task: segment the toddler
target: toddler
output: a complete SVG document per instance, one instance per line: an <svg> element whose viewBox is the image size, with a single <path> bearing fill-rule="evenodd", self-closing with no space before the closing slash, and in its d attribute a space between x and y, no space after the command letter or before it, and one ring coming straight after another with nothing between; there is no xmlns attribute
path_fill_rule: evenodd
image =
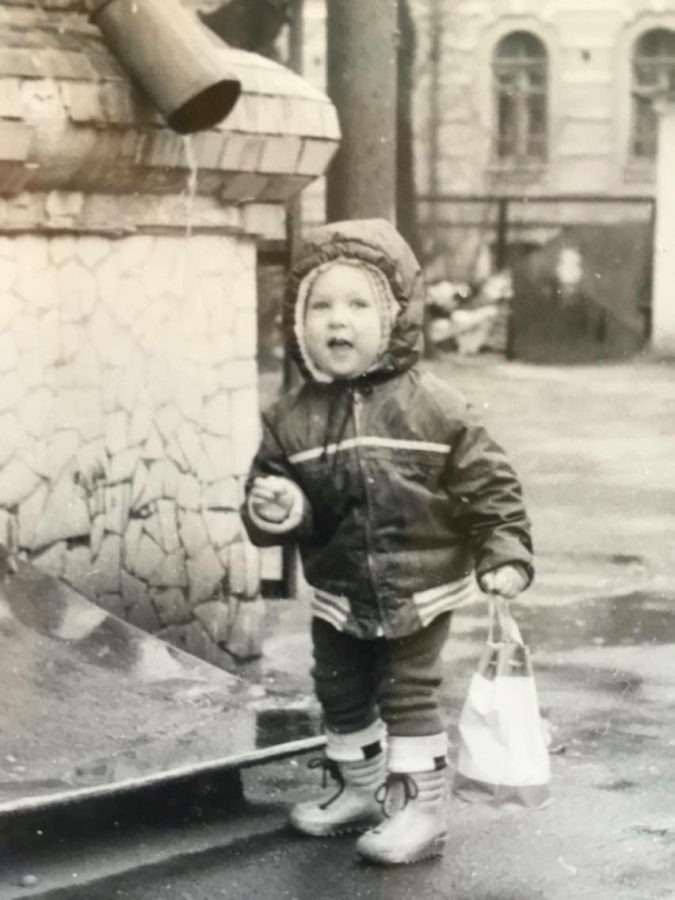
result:
<svg viewBox="0 0 675 900"><path fill-rule="evenodd" d="M263 417L263 437L250 474L242 515L250 538L256 545L297 544L312 593L313 676L327 731L324 765L340 785L334 796L297 804L290 813L291 825L307 835L326 835L369 828L356 844L360 856L377 863L407 863L441 853L446 835L446 777L447 737L439 709L440 653L447 638L452 610L473 598L476 578L482 590L511 599L528 586L533 576L530 531L519 482L504 454L473 417L464 400L444 382L417 367L424 297L422 274L412 251L394 228L381 219L333 223L316 230L302 250L288 283L284 312L289 348L305 379L303 384L278 400Z"/></svg>

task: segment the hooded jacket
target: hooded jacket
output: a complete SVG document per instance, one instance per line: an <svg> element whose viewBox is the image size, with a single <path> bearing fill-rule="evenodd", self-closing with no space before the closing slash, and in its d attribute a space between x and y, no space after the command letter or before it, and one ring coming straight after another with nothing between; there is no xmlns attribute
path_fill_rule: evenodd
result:
<svg viewBox="0 0 675 900"><path fill-rule="evenodd" d="M422 274L414 255L397 231L384 220L363 220L329 224L314 231L305 244L290 276L284 302L284 324L290 353L300 369L305 382L276 401L263 416L263 438L247 483L247 492L256 476L285 476L301 489L302 504L281 527L261 527L245 502L241 514L251 541L257 545L298 544L307 581L314 590L313 613L340 629L364 638L406 636L473 596L475 576L508 563L518 564L533 577L530 531L519 482L500 447L490 439L461 396L438 378L417 368L424 298ZM295 313L299 287L307 275L319 265L342 257L375 265L386 277L398 307L387 347L373 368L353 380L318 381L308 366L301 325Z"/></svg>

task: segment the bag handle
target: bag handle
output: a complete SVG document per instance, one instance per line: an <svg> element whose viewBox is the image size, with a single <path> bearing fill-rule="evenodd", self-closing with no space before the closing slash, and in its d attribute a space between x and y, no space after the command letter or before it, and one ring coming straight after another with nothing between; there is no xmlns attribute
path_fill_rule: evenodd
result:
<svg viewBox="0 0 675 900"><path fill-rule="evenodd" d="M498 625L501 641L524 646L524 642L519 628L508 607L508 602L502 595L495 593L488 593L489 619L488 643L494 644L495 625Z"/></svg>

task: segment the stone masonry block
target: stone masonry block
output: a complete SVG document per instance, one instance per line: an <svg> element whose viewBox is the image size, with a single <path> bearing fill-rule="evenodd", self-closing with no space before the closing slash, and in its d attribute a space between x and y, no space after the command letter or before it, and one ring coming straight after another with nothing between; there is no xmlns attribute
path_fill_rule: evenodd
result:
<svg viewBox="0 0 675 900"><path fill-rule="evenodd" d="M52 268L49 273L54 280L59 300L59 308L61 320L65 322L76 323L83 323L90 314L98 298L98 285L92 274L75 259L67 261L56 273Z"/></svg>
<svg viewBox="0 0 675 900"><path fill-rule="evenodd" d="M46 440L38 440L29 445L25 451L23 457L28 466L42 478L47 479L49 475L48 450L48 445Z"/></svg>
<svg viewBox="0 0 675 900"><path fill-rule="evenodd" d="M20 272L29 274L37 272L44 272L50 266L49 255L49 243L43 236L23 235L14 241L14 255Z"/></svg>
<svg viewBox="0 0 675 900"><path fill-rule="evenodd" d="M262 653L265 615L265 603L262 599L250 602L238 603L236 607L236 613L225 648L236 658L240 660L245 660L259 657Z"/></svg>
<svg viewBox="0 0 675 900"><path fill-rule="evenodd" d="M150 588L150 594L154 607L163 626L182 623L188 621L191 617L191 613L185 598L183 591L177 588Z"/></svg>
<svg viewBox="0 0 675 900"><path fill-rule="evenodd" d="M91 344L84 343L70 363L59 371L59 386L61 390L72 388L82 389L90 385L100 383L101 364Z"/></svg>
<svg viewBox="0 0 675 900"><path fill-rule="evenodd" d="M24 397L25 391L25 387L15 372L10 372L0 377L0 411L13 410L17 408Z"/></svg>
<svg viewBox="0 0 675 900"><path fill-rule="evenodd" d="M186 560L185 551L181 548L169 554L166 554L156 572L150 577L150 584L160 587L167 587L188 588L188 574L186 566Z"/></svg>
<svg viewBox="0 0 675 900"><path fill-rule="evenodd" d="M217 551L230 544L241 536L242 530L241 520L239 514L235 512L217 511L212 511L208 510L204 512L204 518L211 542Z"/></svg>
<svg viewBox="0 0 675 900"><path fill-rule="evenodd" d="M199 605L194 610L194 614L204 627L212 640L218 644L224 644L227 640L230 631L231 617L230 609L227 603L221 600L216 600Z"/></svg>
<svg viewBox="0 0 675 900"><path fill-rule="evenodd" d="M216 435L229 435L231 431L230 397L226 391L221 391L207 401L205 408L205 424L208 431Z"/></svg>
<svg viewBox="0 0 675 900"><path fill-rule="evenodd" d="M156 428L152 427L147 439L144 444L141 455L144 460L160 460L164 458L165 452L164 446Z"/></svg>
<svg viewBox="0 0 675 900"><path fill-rule="evenodd" d="M0 467L16 455L22 455L25 451L30 442L30 440L24 428L15 412L8 411L0 414Z"/></svg>
<svg viewBox="0 0 675 900"><path fill-rule="evenodd" d="M96 580L96 585L99 592L104 593L116 593L120 590L121 567L122 540L119 535L108 535L104 537L98 556L95 558Z"/></svg>
<svg viewBox="0 0 675 900"><path fill-rule="evenodd" d="M189 557L196 558L202 549L208 542L208 534L204 520L201 514L194 512L185 512L182 517L179 531L181 542Z"/></svg>
<svg viewBox="0 0 675 900"><path fill-rule="evenodd" d="M207 545L202 549L197 557L188 560L187 564L189 583L189 602L191 607L211 599L223 578L223 567L211 545Z"/></svg>
<svg viewBox="0 0 675 900"><path fill-rule="evenodd" d="M178 549L181 545L178 528L176 509L176 503L172 500L160 500L157 505L157 512L156 517L159 523L161 538L161 545L166 552L170 553Z"/></svg>
<svg viewBox="0 0 675 900"><path fill-rule="evenodd" d="M51 415L54 403L54 396L46 387L40 387L30 392L18 408L22 422L27 432L37 439L42 438L50 428L52 424Z"/></svg>
<svg viewBox="0 0 675 900"><path fill-rule="evenodd" d="M178 481L177 502L182 509L189 510L198 510L201 505L201 487L199 482L193 475L187 474L181 474Z"/></svg>
<svg viewBox="0 0 675 900"><path fill-rule="evenodd" d="M138 550L138 548L143 531L143 521L138 519L130 519L123 534L123 563L129 569L131 569Z"/></svg>
<svg viewBox="0 0 675 900"><path fill-rule="evenodd" d="M231 474L239 475L247 472L257 449L260 437L259 402L258 394L256 388L243 388L232 391L232 420L237 423L236 436L233 447L233 470Z"/></svg>
<svg viewBox="0 0 675 900"><path fill-rule="evenodd" d="M238 597L244 596L246 592L246 554L243 540L230 544L229 551L228 580L230 593Z"/></svg>
<svg viewBox="0 0 675 900"><path fill-rule="evenodd" d="M89 547L83 546L75 546L67 550L65 554L65 563L62 577L71 585L87 597L91 598L94 594L91 559Z"/></svg>
<svg viewBox="0 0 675 900"><path fill-rule="evenodd" d="M31 555L31 562L35 564L40 570L56 577L60 577L63 572L65 564L66 542L59 542L39 552Z"/></svg>
<svg viewBox="0 0 675 900"><path fill-rule="evenodd" d="M125 544L125 564L131 574L146 581L156 572L163 560L164 554L162 550L157 543L150 538L145 532L140 537L135 553L127 553Z"/></svg>
<svg viewBox="0 0 675 900"><path fill-rule="evenodd" d="M123 482L131 482L138 465L141 450L137 447L133 447L115 454L111 457L108 469L108 484L114 485Z"/></svg>
<svg viewBox="0 0 675 900"><path fill-rule="evenodd" d="M213 510L238 510L240 505L239 500L239 491L237 480L233 477L226 477L212 484L204 491L202 501L205 508Z"/></svg>
<svg viewBox="0 0 675 900"><path fill-rule="evenodd" d="M183 418L200 426L204 420L204 404L201 386L191 378L187 377L179 381L176 393L176 403L178 410Z"/></svg>
<svg viewBox="0 0 675 900"><path fill-rule="evenodd" d="M56 305L56 284L53 272L43 271L29 271L23 273L15 283L14 290L27 304L36 309L54 309Z"/></svg>
<svg viewBox="0 0 675 900"><path fill-rule="evenodd" d="M166 404L160 409L155 418L155 422L164 440L170 439L181 425L182 426L178 435L179 443L180 441L180 433L185 429L192 434L194 433L188 424L184 424L181 416L176 407L172 404Z"/></svg>
<svg viewBox="0 0 675 900"><path fill-rule="evenodd" d="M76 430L57 430L50 435L47 445L47 453L48 475L52 481L56 480L62 473L65 467L74 459L82 441Z"/></svg>
<svg viewBox="0 0 675 900"><path fill-rule="evenodd" d="M129 446L135 446L146 441L152 427L153 419L153 413L150 407L143 400L139 400L134 404L129 425L128 438Z"/></svg>
<svg viewBox="0 0 675 900"><path fill-rule="evenodd" d="M113 484L109 483L106 488L105 497L105 528L108 532L119 535L123 535L128 523L131 489L129 483L119 483Z"/></svg>
<svg viewBox="0 0 675 900"><path fill-rule="evenodd" d="M0 336L0 372L6 372L13 371L16 366L18 358L17 349L15 343L10 334L2 333Z"/></svg>
<svg viewBox="0 0 675 900"><path fill-rule="evenodd" d="M99 554L105 534L105 517L103 514L99 514L92 517L89 541L92 554L95 558Z"/></svg>
<svg viewBox="0 0 675 900"><path fill-rule="evenodd" d="M112 455L119 453L129 446L128 428L129 424L129 417L126 411L121 410L107 414L104 423L104 436L106 448L109 454Z"/></svg>
<svg viewBox="0 0 675 900"><path fill-rule="evenodd" d="M257 548L246 538L244 538L245 576L245 597L252 599L258 597L260 592L260 583L261 567L260 554Z"/></svg>
<svg viewBox="0 0 675 900"><path fill-rule="evenodd" d="M201 438L206 457L210 464L209 469L203 476L204 482L209 484L226 478L232 473L232 446L237 440L236 435L229 437L220 436L214 437L204 433Z"/></svg>
<svg viewBox="0 0 675 900"><path fill-rule="evenodd" d="M143 467L139 466L134 477L132 489L132 507L137 510L159 499L164 496L163 485L163 473L159 462L153 462L147 468L147 475L143 481L142 475ZM143 489L138 489L141 484Z"/></svg>
<svg viewBox="0 0 675 900"><path fill-rule="evenodd" d="M161 622L146 590L138 593L137 601L127 609L125 617L129 623L141 629L150 633L154 633L158 631L161 626Z"/></svg>
<svg viewBox="0 0 675 900"><path fill-rule="evenodd" d="M258 339L257 322L255 314L255 307L249 309L239 310L236 315L235 332L235 341L236 355L238 359L249 359L254 358L257 352Z"/></svg>
<svg viewBox="0 0 675 900"><path fill-rule="evenodd" d="M9 507L16 506L36 489L40 481L39 476L33 471L20 459L13 459L0 470L0 506Z"/></svg>
<svg viewBox="0 0 675 900"><path fill-rule="evenodd" d="M93 388L71 388L62 390L57 396L54 407L54 417L60 424L62 428L72 428L78 431L85 440L89 440L99 435L102 429L102 400L100 390ZM92 378L90 383L95 383L95 379Z"/></svg>
<svg viewBox="0 0 675 900"><path fill-rule="evenodd" d="M59 314L57 309L51 309L43 314L39 319L38 328L38 345L43 362L47 367L61 362L61 346Z"/></svg>
<svg viewBox="0 0 675 900"><path fill-rule="evenodd" d="M258 381L257 364L254 360L236 360L223 364L219 369L219 383L222 388L226 389L252 387L256 386Z"/></svg>
<svg viewBox="0 0 675 900"><path fill-rule="evenodd" d="M166 454L177 466L181 473L185 473L189 472L189 465L180 445L175 436L173 436L168 441L165 448Z"/></svg>
<svg viewBox="0 0 675 900"><path fill-rule="evenodd" d="M203 625L197 621L182 627L183 633L183 645L186 651L208 662L216 662L218 655L218 650L217 646L211 639Z"/></svg>
<svg viewBox="0 0 675 900"><path fill-rule="evenodd" d="M32 548L36 529L43 511L48 492L47 485L43 483L38 485L31 495L20 503L18 513L19 535L19 543L22 548Z"/></svg>
<svg viewBox="0 0 675 900"><path fill-rule="evenodd" d="M106 238L95 236L80 236L76 243L75 250L77 256L82 263L88 268L94 270L112 251L112 242Z"/></svg>
<svg viewBox="0 0 675 900"><path fill-rule="evenodd" d="M14 367L17 375L27 389L33 388L42 385L46 383L47 379L45 366L39 351L34 350L30 350L21 353L17 360Z"/></svg>

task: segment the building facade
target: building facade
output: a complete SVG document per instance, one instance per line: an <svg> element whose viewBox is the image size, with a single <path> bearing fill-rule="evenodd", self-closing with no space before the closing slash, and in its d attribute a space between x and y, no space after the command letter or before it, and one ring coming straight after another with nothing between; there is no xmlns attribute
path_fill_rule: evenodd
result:
<svg viewBox="0 0 675 900"><path fill-rule="evenodd" d="M482 192L557 193L653 194L656 148L656 118L649 102L637 92L675 82L675 10L663 0L593 0L585 4L556 0L541 3L533 0L411 0L419 37L418 74L415 97L418 179L420 192Z"/></svg>

